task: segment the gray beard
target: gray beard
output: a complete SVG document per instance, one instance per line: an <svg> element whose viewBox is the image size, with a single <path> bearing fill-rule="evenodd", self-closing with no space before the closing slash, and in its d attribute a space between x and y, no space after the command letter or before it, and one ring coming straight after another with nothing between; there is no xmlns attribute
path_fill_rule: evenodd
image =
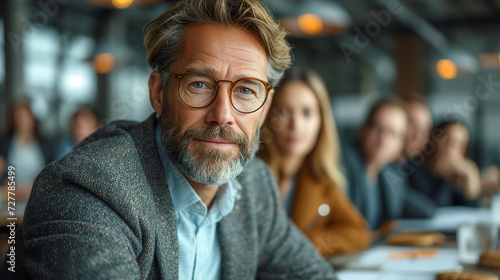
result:
<svg viewBox="0 0 500 280"><path fill-rule="evenodd" d="M194 181L203 184L216 186L224 184L235 179L242 171L247 162L254 157L259 147L260 127L258 127L254 136L250 143L245 135L236 134L230 127L215 125L189 129L182 133L179 128L174 126L174 122L164 108L164 112L160 118L161 130L161 141L167 152L170 159L183 174ZM235 142L239 148L239 154L235 156L233 151L223 151L211 149L201 146L197 146L190 151L188 150L188 146L194 138L201 139L212 139L217 137Z"/></svg>

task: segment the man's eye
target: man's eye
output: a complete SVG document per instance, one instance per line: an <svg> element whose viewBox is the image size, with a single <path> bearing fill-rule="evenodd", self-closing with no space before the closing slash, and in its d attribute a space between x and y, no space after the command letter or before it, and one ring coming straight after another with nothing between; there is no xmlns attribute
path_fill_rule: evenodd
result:
<svg viewBox="0 0 500 280"><path fill-rule="evenodd" d="M199 89L204 87L204 83L202 82L194 82L193 81L192 86Z"/></svg>
<svg viewBox="0 0 500 280"><path fill-rule="evenodd" d="M244 94L246 95L248 94L252 94L252 90L248 88L240 88L239 91Z"/></svg>

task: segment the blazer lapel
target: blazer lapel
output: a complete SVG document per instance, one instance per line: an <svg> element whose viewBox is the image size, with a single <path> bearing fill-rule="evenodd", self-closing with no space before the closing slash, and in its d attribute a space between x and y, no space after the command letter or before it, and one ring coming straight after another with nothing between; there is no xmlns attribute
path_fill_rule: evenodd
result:
<svg viewBox="0 0 500 280"><path fill-rule="evenodd" d="M159 264L160 274L168 277L167 279L178 279L178 243L174 209L167 185L164 171L155 139L155 127L156 121L154 113L147 120L133 128L130 133L134 141L135 147L149 185L156 205L157 213L157 217L159 222L156 226L156 244L155 253Z"/></svg>
<svg viewBox="0 0 500 280"><path fill-rule="evenodd" d="M217 224L217 229L221 252L221 279L254 279L258 265L257 262L259 248L256 227L254 224L255 218L251 211L256 211L255 206L251 206L247 196L243 198L239 199L237 194L233 210ZM238 181L235 180L236 186L241 192L245 192L245 187L241 187Z"/></svg>

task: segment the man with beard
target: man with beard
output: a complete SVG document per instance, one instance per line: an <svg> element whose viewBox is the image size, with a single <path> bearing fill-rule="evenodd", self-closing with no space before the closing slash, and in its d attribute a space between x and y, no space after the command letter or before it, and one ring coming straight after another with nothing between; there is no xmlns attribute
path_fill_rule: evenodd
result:
<svg viewBox="0 0 500 280"><path fill-rule="evenodd" d="M141 124L124 121L115 122L105 126L86 139L72 152L48 167L40 174L35 184L23 223L15 235L16 273L6 270L12 265L4 261L3 269L9 278L83 279L336 279L332 269L318 254L309 242L290 222L280 205L275 180L263 163L253 158L259 144L259 129L266 115L273 92L272 85L276 85L290 62L289 46L284 38L284 32L257 0L187 0L178 2L157 19L148 24L144 37L148 61L154 70L149 79L150 101L156 113Z"/></svg>

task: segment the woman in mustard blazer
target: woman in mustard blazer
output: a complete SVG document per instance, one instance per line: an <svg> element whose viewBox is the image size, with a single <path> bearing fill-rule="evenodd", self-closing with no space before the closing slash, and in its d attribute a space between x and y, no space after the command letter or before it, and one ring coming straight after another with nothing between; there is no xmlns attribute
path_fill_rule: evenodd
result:
<svg viewBox="0 0 500 280"><path fill-rule="evenodd" d="M267 118L262 129L262 145L258 154L270 167L277 179L281 198L287 211L297 227L301 229L323 256L355 252L366 248L370 241L370 232L364 219L343 191L345 181L340 164L340 147L326 87L318 74L308 69L294 68L286 72L281 86L277 89Z"/></svg>

